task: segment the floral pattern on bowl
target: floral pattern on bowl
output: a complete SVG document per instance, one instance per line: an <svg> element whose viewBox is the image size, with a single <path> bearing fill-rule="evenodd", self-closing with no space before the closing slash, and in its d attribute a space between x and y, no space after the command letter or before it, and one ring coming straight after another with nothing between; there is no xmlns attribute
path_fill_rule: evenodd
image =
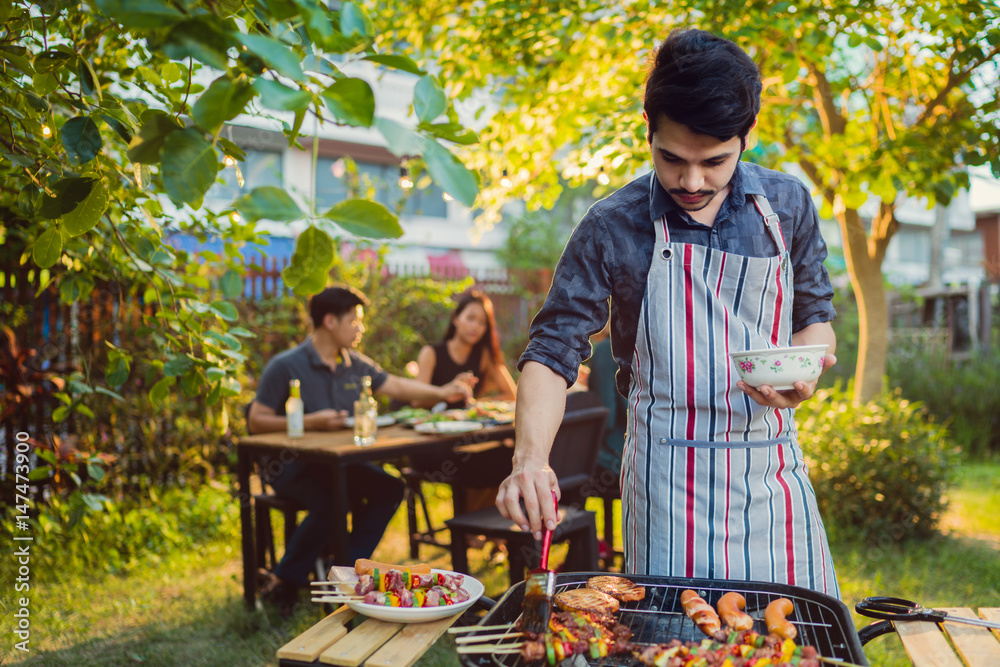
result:
<svg viewBox="0 0 1000 667"><path fill-rule="evenodd" d="M789 390L794 388L793 383L800 380L810 382L818 378L822 370L828 344L799 346L735 352L730 354L742 379L751 386L771 385L775 390Z"/></svg>

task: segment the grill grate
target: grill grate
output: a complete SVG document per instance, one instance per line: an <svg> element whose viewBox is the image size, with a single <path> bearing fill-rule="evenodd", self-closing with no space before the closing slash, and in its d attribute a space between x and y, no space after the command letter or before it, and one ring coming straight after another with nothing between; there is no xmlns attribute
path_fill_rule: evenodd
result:
<svg viewBox="0 0 1000 667"><path fill-rule="evenodd" d="M792 601L795 609L790 619L798 629L797 643L814 645L823 657L836 658L860 665L868 665L847 607L835 598L807 589L787 585L744 581L693 579L634 575L627 578L645 587L646 593L644 600L623 604L616 618L633 631L633 643L640 645L665 643L673 639L684 641L699 641L705 637L683 611L680 601L681 591L695 589L713 608L724 593L734 591L742 594L747 602L745 611L755 619L754 631L767 633L763 620L764 609L770 602L783 596ZM485 626L519 621L524 586L523 582L510 589L480 623ZM486 666L520 667L524 664L518 654L463 655L465 665ZM601 573L564 573L557 575L556 592L585 586L588 579ZM611 667L639 665L639 661L630 655L619 655L596 660L587 660L587 664ZM496 643L514 643L518 638L510 638Z"/></svg>

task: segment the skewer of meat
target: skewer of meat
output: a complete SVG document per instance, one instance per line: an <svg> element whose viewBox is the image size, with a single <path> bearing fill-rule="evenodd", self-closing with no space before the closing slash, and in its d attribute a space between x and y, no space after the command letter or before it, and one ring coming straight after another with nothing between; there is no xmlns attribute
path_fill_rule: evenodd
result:
<svg viewBox="0 0 1000 667"><path fill-rule="evenodd" d="M695 623L702 632L710 637L714 637L721 628L721 623L718 615L713 607L709 604L693 590L688 589L681 593L680 599L683 610Z"/></svg>

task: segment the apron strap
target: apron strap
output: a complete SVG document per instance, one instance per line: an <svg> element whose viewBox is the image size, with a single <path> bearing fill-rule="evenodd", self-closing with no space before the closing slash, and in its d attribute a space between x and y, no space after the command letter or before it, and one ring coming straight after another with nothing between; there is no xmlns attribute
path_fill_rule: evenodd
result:
<svg viewBox="0 0 1000 667"><path fill-rule="evenodd" d="M778 249L780 255L785 253L786 247L781 230L778 216L773 211L765 195L753 194L751 196L756 207L764 219L765 224Z"/></svg>

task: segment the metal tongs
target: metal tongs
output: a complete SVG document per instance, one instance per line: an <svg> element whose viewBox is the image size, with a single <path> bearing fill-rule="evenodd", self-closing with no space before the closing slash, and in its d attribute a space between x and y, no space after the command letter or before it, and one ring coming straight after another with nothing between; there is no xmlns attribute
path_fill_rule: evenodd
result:
<svg viewBox="0 0 1000 667"><path fill-rule="evenodd" d="M974 618L955 616L939 610L930 609L910 600L893 597L876 596L867 598L856 604L855 608L858 613L869 617L894 621L929 621L937 623L948 622L962 623L997 629L1000 629L1000 623Z"/></svg>

